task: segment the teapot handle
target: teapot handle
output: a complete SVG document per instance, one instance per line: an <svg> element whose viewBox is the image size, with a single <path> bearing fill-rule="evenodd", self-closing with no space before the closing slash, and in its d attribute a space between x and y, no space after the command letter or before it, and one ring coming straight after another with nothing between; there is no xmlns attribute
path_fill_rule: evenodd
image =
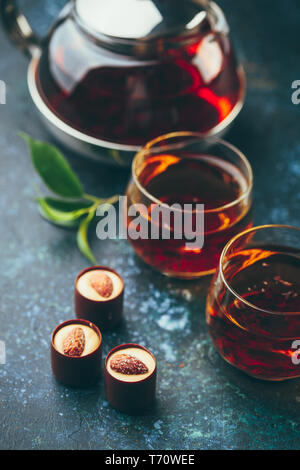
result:
<svg viewBox="0 0 300 470"><path fill-rule="evenodd" d="M35 55L38 50L39 52L41 45L41 40L33 31L26 18L18 8L15 0L0 0L0 16L3 26L11 40L25 53L31 55Z"/></svg>
<svg viewBox="0 0 300 470"><path fill-rule="evenodd" d="M40 53L43 45L44 39L37 36L31 27L24 14L20 10L17 5L17 0L0 0L0 22L2 22L4 28L10 38L22 52L30 56L33 56ZM69 14L73 5L73 1L71 1L65 5L48 34L56 27L58 23L64 20Z"/></svg>

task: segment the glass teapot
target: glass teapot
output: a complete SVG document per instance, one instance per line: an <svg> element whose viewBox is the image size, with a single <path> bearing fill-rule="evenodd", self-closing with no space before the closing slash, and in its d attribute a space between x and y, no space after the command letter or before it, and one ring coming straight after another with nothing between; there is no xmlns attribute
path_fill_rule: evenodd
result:
<svg viewBox="0 0 300 470"><path fill-rule="evenodd" d="M28 52L31 57L28 74L28 83L31 96L38 110L52 133L66 145L76 151L109 163L129 164L133 155L143 144L159 135L174 131L196 131L208 136L223 133L242 108L245 92L245 80L243 70L237 63L229 37L229 29L222 10L211 0L73 0L67 4L44 39L37 38L24 16L18 9L15 0L0 0L2 22L9 34L22 50Z"/></svg>

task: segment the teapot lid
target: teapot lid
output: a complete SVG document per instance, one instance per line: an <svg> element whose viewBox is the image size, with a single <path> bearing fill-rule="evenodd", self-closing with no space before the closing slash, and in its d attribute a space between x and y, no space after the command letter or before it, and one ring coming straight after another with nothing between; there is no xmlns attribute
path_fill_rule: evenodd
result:
<svg viewBox="0 0 300 470"><path fill-rule="evenodd" d="M118 52L131 54L135 52L139 55L157 50L158 42L160 51L168 46L168 42L172 39L177 41L184 40L190 40L204 28L208 20L211 24L210 9L211 2L207 0L82 0L76 0L74 11L77 22L93 39L99 41L108 47Z"/></svg>

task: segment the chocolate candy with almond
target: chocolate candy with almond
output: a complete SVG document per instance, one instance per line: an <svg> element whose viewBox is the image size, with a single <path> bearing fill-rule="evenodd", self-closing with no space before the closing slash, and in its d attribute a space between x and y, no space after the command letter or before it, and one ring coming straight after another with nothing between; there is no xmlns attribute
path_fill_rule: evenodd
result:
<svg viewBox="0 0 300 470"><path fill-rule="evenodd" d="M123 309L124 283L122 277L115 271L109 267L101 266L95 266L82 270L76 278L74 291L75 311L76 317L84 319L92 322L102 330L112 329L119 324L122 318Z"/></svg>
<svg viewBox="0 0 300 470"><path fill-rule="evenodd" d="M136 344L128 343L114 348L108 355L105 362L105 385L107 398L112 406L122 412L129 414L138 414L142 413L152 405L155 397L157 368L155 356L148 350L142 346Z"/></svg>
<svg viewBox="0 0 300 470"><path fill-rule="evenodd" d="M97 326L88 321L75 319L67 321L57 326L52 334L51 341L51 364L53 373L58 381L68 386L77 387L87 387L94 384L98 380L101 375L102 347L102 336Z"/></svg>

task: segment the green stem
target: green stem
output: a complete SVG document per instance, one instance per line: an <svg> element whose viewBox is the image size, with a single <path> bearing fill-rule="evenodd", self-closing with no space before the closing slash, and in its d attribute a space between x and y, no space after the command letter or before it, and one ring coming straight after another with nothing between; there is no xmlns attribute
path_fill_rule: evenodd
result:
<svg viewBox="0 0 300 470"><path fill-rule="evenodd" d="M85 194L82 196L86 199L96 203L96 202L100 203L101 200L100 199L96 197L85 193Z"/></svg>
<svg viewBox="0 0 300 470"><path fill-rule="evenodd" d="M93 202L98 205L103 203L114 204L118 201L119 197L119 195L115 195L111 197L106 199L107 198L101 199L103 198L98 198L96 197L85 193L83 196L84 196L84 198Z"/></svg>
<svg viewBox="0 0 300 470"><path fill-rule="evenodd" d="M114 204L118 202L120 196L119 195L116 195L112 196L112 197L105 200L106 203L110 204Z"/></svg>

